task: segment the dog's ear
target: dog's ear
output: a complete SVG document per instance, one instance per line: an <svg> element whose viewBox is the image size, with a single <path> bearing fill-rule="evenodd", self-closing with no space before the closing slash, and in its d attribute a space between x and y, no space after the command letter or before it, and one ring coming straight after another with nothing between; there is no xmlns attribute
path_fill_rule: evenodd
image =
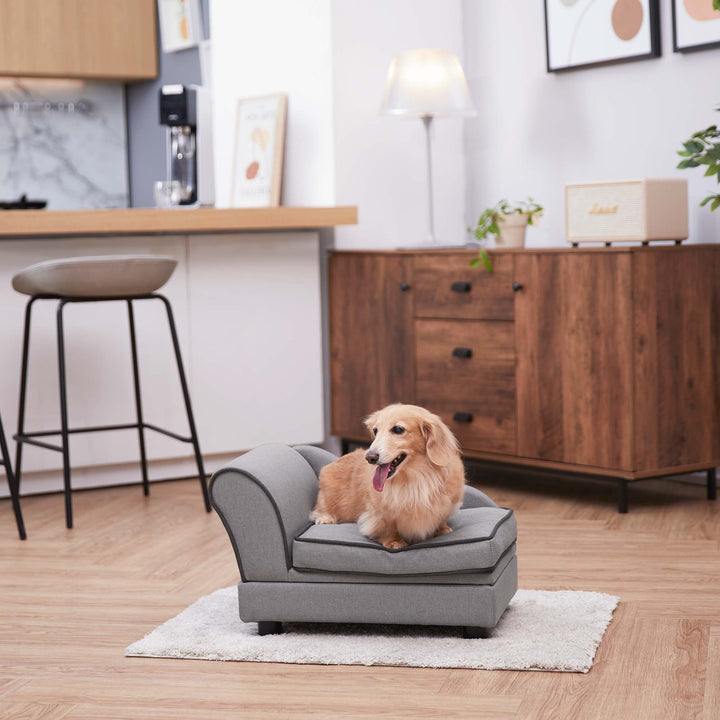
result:
<svg viewBox="0 0 720 720"><path fill-rule="evenodd" d="M430 414L427 418L423 419L421 426L422 432L426 442L426 447L427 455L432 463L440 467L444 467L450 464L453 455L459 452L459 448L456 438L445 424L435 415Z"/></svg>
<svg viewBox="0 0 720 720"><path fill-rule="evenodd" d="M372 431L374 426L376 425L378 412L374 412L363 420L364 424L370 433L371 437L373 435Z"/></svg>

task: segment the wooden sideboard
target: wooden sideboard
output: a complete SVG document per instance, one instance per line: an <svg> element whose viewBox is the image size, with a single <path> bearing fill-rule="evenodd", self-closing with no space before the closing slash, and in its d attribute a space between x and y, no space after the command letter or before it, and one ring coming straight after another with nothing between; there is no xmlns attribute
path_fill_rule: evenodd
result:
<svg viewBox="0 0 720 720"><path fill-rule="evenodd" d="M475 252L462 250L332 251L329 261L329 290L332 433L345 441L367 442L362 418L390 402L419 403L440 415L458 437L465 455L485 462L524 465L614 480L619 484L619 510L626 513L628 482L706 469L708 499L716 495L715 467L720 465L720 245L494 250L494 272L468 266Z"/></svg>

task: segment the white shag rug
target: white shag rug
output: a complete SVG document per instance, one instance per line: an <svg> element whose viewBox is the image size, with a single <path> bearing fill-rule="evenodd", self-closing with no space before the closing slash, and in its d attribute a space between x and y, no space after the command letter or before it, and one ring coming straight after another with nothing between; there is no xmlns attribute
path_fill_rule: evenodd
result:
<svg viewBox="0 0 720 720"><path fill-rule="evenodd" d="M588 672L619 598L603 593L580 591L551 591L519 590L489 639L464 639L459 628L324 624L286 624L284 634L258 636L256 623L244 623L239 619L237 589L234 585L204 597L126 649L125 656L337 665L384 665L395 666Z"/></svg>

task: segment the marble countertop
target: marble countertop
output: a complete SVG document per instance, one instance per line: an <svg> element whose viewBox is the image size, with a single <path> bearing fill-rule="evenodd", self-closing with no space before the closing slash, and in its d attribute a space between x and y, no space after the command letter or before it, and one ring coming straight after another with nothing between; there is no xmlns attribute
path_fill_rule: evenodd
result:
<svg viewBox="0 0 720 720"><path fill-rule="evenodd" d="M22 237L113 236L122 235L173 234L207 234L252 231L314 229L357 224L357 206L325 207L298 207L282 206L273 208L229 209L203 208L174 208L170 209L140 208L93 210L16 210L0 211L0 240Z"/></svg>

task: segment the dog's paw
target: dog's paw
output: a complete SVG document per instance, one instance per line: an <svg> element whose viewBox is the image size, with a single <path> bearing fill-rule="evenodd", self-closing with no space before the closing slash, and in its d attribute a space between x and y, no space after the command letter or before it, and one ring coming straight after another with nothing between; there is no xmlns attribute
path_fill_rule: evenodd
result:
<svg viewBox="0 0 720 720"><path fill-rule="evenodd" d="M452 528L451 528L445 524L442 524L436 531L434 535L435 537L451 533L452 532Z"/></svg>
<svg viewBox="0 0 720 720"><path fill-rule="evenodd" d="M401 549L407 547L408 543L404 540L400 539L395 539L393 540L383 541L382 544L386 548L395 550L396 549Z"/></svg>
<svg viewBox="0 0 720 720"><path fill-rule="evenodd" d="M315 524L337 524L337 519L329 514L316 514L313 518Z"/></svg>

